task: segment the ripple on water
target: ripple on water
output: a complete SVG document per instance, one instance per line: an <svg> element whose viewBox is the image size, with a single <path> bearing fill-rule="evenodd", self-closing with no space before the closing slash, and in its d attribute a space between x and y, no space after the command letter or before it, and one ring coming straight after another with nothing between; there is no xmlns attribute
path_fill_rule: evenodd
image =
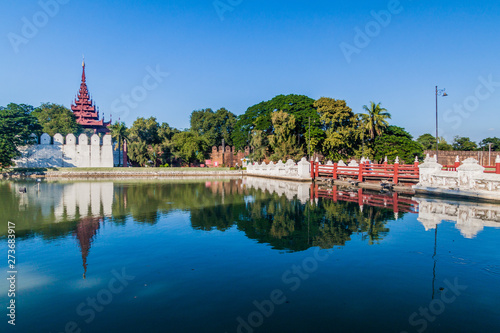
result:
<svg viewBox="0 0 500 333"><path fill-rule="evenodd" d="M500 265L488 265L484 267L483 266L482 270L486 271L487 274L494 276L500 276Z"/></svg>

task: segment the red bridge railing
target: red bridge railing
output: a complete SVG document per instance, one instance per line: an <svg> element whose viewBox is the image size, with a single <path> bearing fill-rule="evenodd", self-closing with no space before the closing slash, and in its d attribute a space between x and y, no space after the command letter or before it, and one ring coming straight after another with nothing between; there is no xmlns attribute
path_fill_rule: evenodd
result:
<svg viewBox="0 0 500 333"><path fill-rule="evenodd" d="M317 162L311 162L311 177L314 179L321 177L337 179L342 176L356 179L361 182L372 179L374 180L387 179L391 179L396 185L400 180L407 181L413 181L415 182L419 180L419 166L418 161L411 165L407 165L396 163L391 165L386 163L382 164L361 163L359 166L339 166L337 162L332 165L322 165Z"/></svg>
<svg viewBox="0 0 500 333"><path fill-rule="evenodd" d="M484 173L496 174L500 174L500 163L496 163L495 165L491 166L484 166L485 169ZM456 161L454 165L443 165L443 171L457 171L457 168L460 167L461 163Z"/></svg>

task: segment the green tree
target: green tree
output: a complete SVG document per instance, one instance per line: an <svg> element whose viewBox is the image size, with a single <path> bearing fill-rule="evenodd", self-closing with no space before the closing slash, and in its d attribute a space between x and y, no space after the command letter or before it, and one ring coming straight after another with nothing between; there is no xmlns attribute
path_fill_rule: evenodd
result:
<svg viewBox="0 0 500 333"><path fill-rule="evenodd" d="M127 147L128 151L127 155L129 160L132 165L144 167L148 164L149 158L148 146L146 142L142 140L136 140L129 143Z"/></svg>
<svg viewBox="0 0 500 333"><path fill-rule="evenodd" d="M121 155L122 151L122 141L126 139L127 133L127 128L124 122L115 122L115 124L109 126L110 131L113 138L114 139L118 142L118 144L117 148L119 152L119 165L123 164L122 163L122 159Z"/></svg>
<svg viewBox="0 0 500 333"><path fill-rule="evenodd" d="M226 145L233 145L232 135L236 122L236 116L225 108L222 108L214 112L211 108L201 110L192 112L190 120L191 126L191 130L196 132L207 140L209 147L221 145L223 138Z"/></svg>
<svg viewBox="0 0 500 333"><path fill-rule="evenodd" d="M426 150L432 150L436 148L436 137L428 133L427 133L418 137L416 141L422 145L425 151Z"/></svg>
<svg viewBox="0 0 500 333"><path fill-rule="evenodd" d="M20 152L17 147L27 144L32 144L36 142L30 135L41 130L41 127L38 122L37 118L32 115L33 107L28 105L11 103L4 107L0 107L0 168L2 169L13 165L14 164L12 160L20 156Z"/></svg>
<svg viewBox="0 0 500 333"><path fill-rule="evenodd" d="M76 122L76 118L71 110L61 105L50 103L45 103L33 110L32 115L36 117L39 123L42 127L42 132L46 133L53 137L57 133L59 133L65 137L67 135L71 133L75 134L80 133L82 129L80 125Z"/></svg>
<svg viewBox="0 0 500 333"><path fill-rule="evenodd" d="M180 132L178 129L172 127L167 123L164 122L159 126L158 131L158 135L160 142L164 143L168 143L172 139L173 135Z"/></svg>
<svg viewBox="0 0 500 333"><path fill-rule="evenodd" d="M265 136L264 132L259 130L254 130L251 134L250 146L252 149L252 153L250 154L250 158L255 161L260 161L264 160L267 154L268 150L268 140L267 136Z"/></svg>
<svg viewBox="0 0 500 333"><path fill-rule="evenodd" d="M416 156L421 159L423 156L423 147L419 142L413 141L413 137L407 132L403 128L390 125L382 135L376 138L374 142L374 160L380 162L387 156L389 160L395 160L397 156L401 159L401 163L412 163Z"/></svg>
<svg viewBox="0 0 500 333"><path fill-rule="evenodd" d="M453 150L453 149L452 145L448 144L444 137L439 137L438 146L438 150L445 151L449 151Z"/></svg>
<svg viewBox="0 0 500 333"><path fill-rule="evenodd" d="M147 119L140 117L135 120L131 128L127 131L126 135L130 143L128 146L128 157L133 165L146 166L151 161L155 166L162 162L163 154L163 150L161 146L162 143L159 135L160 127L154 116Z"/></svg>
<svg viewBox="0 0 500 333"><path fill-rule="evenodd" d="M362 126L368 131L371 140L373 141L377 135L380 135L385 131L383 130L389 126L387 119L391 119L391 115L387 111L387 109L381 107L381 103L376 104L372 101L369 108L367 105L362 106L366 114L360 114L362 122Z"/></svg>
<svg viewBox="0 0 500 333"><path fill-rule="evenodd" d="M163 122L158 129L158 136L161 143L160 143L163 153L161 157L162 161L162 165L168 161L172 166L173 162L172 160L173 156L171 144L172 137L177 133L181 133L178 129L168 126L170 124Z"/></svg>
<svg viewBox="0 0 500 333"><path fill-rule="evenodd" d="M297 140L294 134L297 125L294 116L282 111L272 113L272 122L274 129L274 134L269 136L269 143L274 152L271 158L274 161L292 159L299 159L304 156L302 148L297 145Z"/></svg>
<svg viewBox="0 0 500 333"><path fill-rule="evenodd" d="M494 137L493 138L489 137L490 138L483 139L479 144L480 147L483 148L489 149L489 145L490 143L492 144L491 147L492 151L500 151L500 138Z"/></svg>
<svg viewBox="0 0 500 333"><path fill-rule="evenodd" d="M144 141L147 145L160 143L159 137L158 135L159 125L155 117L151 117L147 119L140 117L135 120L132 126L128 131L127 136L130 141L135 141L140 140Z"/></svg>
<svg viewBox="0 0 500 333"><path fill-rule="evenodd" d="M192 131L184 131L173 135L170 146L172 147L173 154L176 158L180 158L184 163L192 163L197 161L204 162L208 145L206 139L201 136L197 133Z"/></svg>
<svg viewBox="0 0 500 333"><path fill-rule="evenodd" d="M338 100L322 97L314 103L324 127L326 136L323 146L323 155L329 159L337 160L354 156L356 148L358 148L361 142L361 132L359 129L359 122L358 118L344 100Z"/></svg>
<svg viewBox="0 0 500 333"><path fill-rule="evenodd" d="M308 137L306 133L308 129L309 117L312 123L319 123L319 116L314 106L314 100L304 95L292 95L279 95L268 101L257 104L248 108L246 112L238 117L233 135L233 144L239 149L248 145L251 139L251 133L254 131L263 131L265 135L271 135L275 132L272 123L272 114L277 111L282 111L294 115L297 125L294 134L297 138L297 144L302 147ZM312 138L321 133L317 131L311 131Z"/></svg>
<svg viewBox="0 0 500 333"><path fill-rule="evenodd" d="M464 137L456 136L454 139L453 145L453 149L457 151L473 151L477 149L477 145L475 142L471 141L469 137Z"/></svg>
<svg viewBox="0 0 500 333"><path fill-rule="evenodd" d="M312 156L316 152L322 151L322 146L326 137L325 132L323 128L322 123L319 118L319 115L316 111L316 116L312 117L308 117L307 122L307 130L305 134L305 139L307 154L308 156Z"/></svg>

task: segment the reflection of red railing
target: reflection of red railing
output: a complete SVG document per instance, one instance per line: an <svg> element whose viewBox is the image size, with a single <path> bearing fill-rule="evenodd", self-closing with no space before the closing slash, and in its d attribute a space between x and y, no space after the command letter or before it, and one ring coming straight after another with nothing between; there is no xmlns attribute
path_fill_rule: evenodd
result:
<svg viewBox="0 0 500 333"><path fill-rule="evenodd" d="M314 179L320 177L324 177L337 179L341 176L345 176L357 179L359 181L369 180L392 179L393 183L397 183L401 180L408 181L418 181L419 177L419 166L418 161L411 165L405 165L397 163L391 165L386 163L382 164L361 163L359 166L339 166L337 162L332 165L322 165L317 162L311 162L311 177Z"/></svg>
<svg viewBox="0 0 500 333"><path fill-rule="evenodd" d="M320 189L318 185L311 185L311 198L324 198L333 200L335 202L341 201L357 203L360 206L369 206L385 208L393 210L395 212L418 213L418 202L412 200L408 198L400 197L398 193L394 191L391 195L375 194L364 194L362 189L358 189L357 191L341 191L337 190L337 186L335 186L331 189Z"/></svg>

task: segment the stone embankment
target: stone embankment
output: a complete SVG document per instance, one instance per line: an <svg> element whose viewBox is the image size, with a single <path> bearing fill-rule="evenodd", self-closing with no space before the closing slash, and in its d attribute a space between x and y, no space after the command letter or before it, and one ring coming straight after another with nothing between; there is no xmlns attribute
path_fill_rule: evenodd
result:
<svg viewBox="0 0 500 333"><path fill-rule="evenodd" d="M456 171L447 171L443 170L443 165L437 163L437 158L427 156L424 163L419 166L420 170L420 181L414 188L417 193L438 195L443 196L464 197L474 199L500 201L500 174L486 173L485 168L480 165L478 161L472 158L463 161L462 165L456 168ZM496 159L496 164L500 164L500 155Z"/></svg>
<svg viewBox="0 0 500 333"><path fill-rule="evenodd" d="M151 178L174 177L222 177L233 176L240 177L245 175L246 171L236 170L216 170L188 168L184 170L153 170L146 168L118 168L106 170L79 170L77 167L70 170L56 170L36 171L28 170L26 171L14 170L2 173L0 178L35 178Z"/></svg>

